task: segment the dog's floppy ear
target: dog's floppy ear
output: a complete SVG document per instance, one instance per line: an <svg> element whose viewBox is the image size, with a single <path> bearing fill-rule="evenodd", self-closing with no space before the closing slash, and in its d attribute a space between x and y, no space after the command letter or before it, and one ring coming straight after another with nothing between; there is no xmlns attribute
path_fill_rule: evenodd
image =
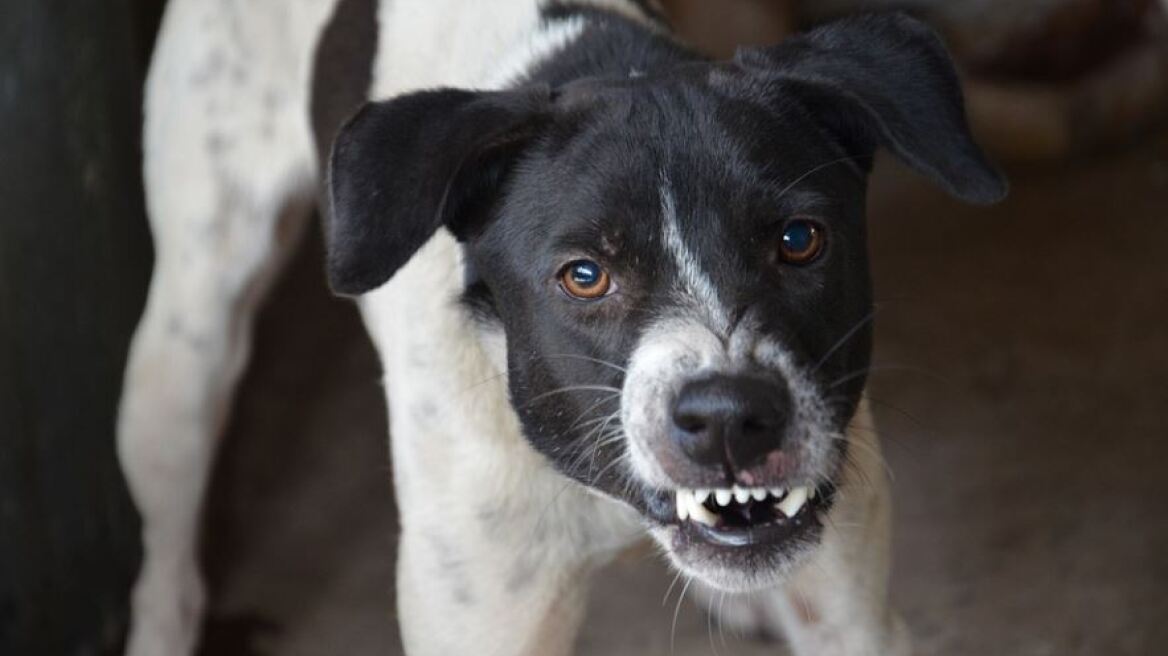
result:
<svg viewBox="0 0 1168 656"><path fill-rule="evenodd" d="M333 145L328 174L329 216L327 228L328 274L333 291L342 294L360 294L384 283L443 225L459 239L468 239L478 230L508 172L549 114L551 91L544 87L516 91L482 92L448 89L418 92L381 102L369 103L342 127Z"/></svg>
<svg viewBox="0 0 1168 656"><path fill-rule="evenodd" d="M858 16L828 24L772 47L739 50L734 62L752 76L761 76L777 95L797 87L799 99L841 139L852 155L870 156L877 145L884 145L898 157L960 199L975 203L994 203L1006 195L1007 183L974 142L967 123L961 86L946 49L937 34L923 23L901 13Z"/></svg>

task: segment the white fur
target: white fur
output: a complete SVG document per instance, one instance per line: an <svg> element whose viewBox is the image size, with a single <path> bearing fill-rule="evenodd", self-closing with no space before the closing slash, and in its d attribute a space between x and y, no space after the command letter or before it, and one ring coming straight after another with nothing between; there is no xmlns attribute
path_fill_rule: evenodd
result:
<svg viewBox="0 0 1168 656"><path fill-rule="evenodd" d="M680 275L680 282L688 298L695 300L695 310L699 313L705 314L714 330L720 334L725 334L730 328L730 319L729 314L708 274L704 271L682 236L677 214L676 202L668 178L662 173L663 182L660 192L663 225L663 241L675 264Z"/></svg>
<svg viewBox="0 0 1168 656"><path fill-rule="evenodd" d="M246 362L251 320L265 289L300 233L317 178L307 114L311 53L335 0L172 0L167 9L146 89L145 180L157 260L147 308L133 342L119 420L119 454L141 516L146 557L134 595L130 656L184 656L192 651L203 605L203 590L195 559L196 531L201 500L235 383ZM359 307L383 362L391 421L393 462L402 529L397 584L402 635L409 654L568 654L583 611L587 573L642 533L633 512L559 476L523 440L500 374L506 353L500 334L478 334L454 301L463 281L459 250L450 235L440 231L390 282L363 298ZM374 68L373 97L439 86L489 88L501 85L580 35L578 20L541 25L535 0L389 0L380 4L378 56ZM844 577L824 608L842 608L830 618L844 632L852 615L866 622L882 602L882 588L854 603L842 601L866 560L847 560L865 549L841 538L840 556L826 565ZM664 372L669 350L653 355L649 346L639 352L642 370ZM817 636L792 628L801 655L837 653L815 650ZM592 0L636 16L640 11L617 0ZM887 548L885 532L873 533L879 549ZM882 583L882 569L865 574Z"/></svg>

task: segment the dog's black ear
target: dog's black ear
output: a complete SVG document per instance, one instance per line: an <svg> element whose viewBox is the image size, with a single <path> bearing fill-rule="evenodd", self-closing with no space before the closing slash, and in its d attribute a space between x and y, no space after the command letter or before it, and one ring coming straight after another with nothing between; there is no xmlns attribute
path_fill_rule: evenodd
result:
<svg viewBox="0 0 1168 656"><path fill-rule="evenodd" d="M927 25L906 15L893 13L854 17L831 23L772 47L739 50L734 61L752 76L761 76L775 95L789 93L793 84L798 90L798 98L841 139L852 155L870 156L878 145L884 145L898 157L960 199L975 203L994 203L1006 195L1007 182L973 140L969 130L960 83L950 57L939 36Z"/></svg>
<svg viewBox="0 0 1168 656"><path fill-rule="evenodd" d="M449 89L418 92L382 102L368 103L342 127L334 143L328 170L329 217L327 228L327 273L333 290L340 294L359 294L383 284L443 225L461 240L472 237L489 211L508 172L549 115L551 90L537 87L520 91L483 92Z"/></svg>

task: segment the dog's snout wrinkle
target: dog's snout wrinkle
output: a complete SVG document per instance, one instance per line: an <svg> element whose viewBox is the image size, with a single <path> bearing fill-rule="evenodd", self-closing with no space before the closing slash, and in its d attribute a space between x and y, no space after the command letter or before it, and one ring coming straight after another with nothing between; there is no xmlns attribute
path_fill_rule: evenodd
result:
<svg viewBox="0 0 1168 656"><path fill-rule="evenodd" d="M722 467L732 479L734 472L748 468L767 458L769 454L780 449L790 414L790 395L780 384L764 379L742 375L715 375L688 382L680 390L672 410L672 434L679 448L696 464L708 467Z"/></svg>

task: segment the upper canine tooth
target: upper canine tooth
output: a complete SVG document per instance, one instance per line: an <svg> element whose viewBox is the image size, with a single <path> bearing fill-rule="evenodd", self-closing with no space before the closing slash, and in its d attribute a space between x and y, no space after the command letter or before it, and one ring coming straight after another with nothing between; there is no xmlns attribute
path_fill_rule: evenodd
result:
<svg viewBox="0 0 1168 656"><path fill-rule="evenodd" d="M692 497L689 497L689 511L690 517L694 520L709 526L715 526L717 522L717 517Z"/></svg>
<svg viewBox="0 0 1168 656"><path fill-rule="evenodd" d="M728 505L732 496L731 490L727 489L717 489L714 493L717 505L724 506Z"/></svg>
<svg viewBox="0 0 1168 656"><path fill-rule="evenodd" d="M686 521L689 517L689 512L691 493L687 490L678 489L676 493L676 509L679 520Z"/></svg>
<svg viewBox="0 0 1168 656"><path fill-rule="evenodd" d="M695 489L693 492L693 497L695 501L699 504L703 504L710 495L710 491L705 489Z"/></svg>
<svg viewBox="0 0 1168 656"><path fill-rule="evenodd" d="M806 487L797 487L792 489L786 498L776 506L789 518L794 517L804 505L807 499L808 493Z"/></svg>
<svg viewBox="0 0 1168 656"><path fill-rule="evenodd" d="M768 495L768 490L761 488L754 488L750 493L753 499L760 502L764 500Z"/></svg>
<svg viewBox="0 0 1168 656"><path fill-rule="evenodd" d="M747 502L751 497L751 492L747 489L736 486L733 489L733 494L734 498L738 503L743 504Z"/></svg>

